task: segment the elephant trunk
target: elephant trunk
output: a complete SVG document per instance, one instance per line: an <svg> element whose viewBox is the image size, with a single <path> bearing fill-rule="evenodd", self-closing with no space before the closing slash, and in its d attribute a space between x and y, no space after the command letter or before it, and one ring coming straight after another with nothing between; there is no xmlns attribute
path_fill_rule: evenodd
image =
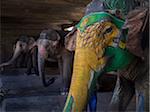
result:
<svg viewBox="0 0 150 112"><path fill-rule="evenodd" d="M55 78L52 78L47 81L46 80L45 72L45 68L44 64L45 66L45 61L47 53L47 52L44 46L38 46L38 70L39 74L42 79L42 84L43 82L44 87L47 87L55 81Z"/></svg>
<svg viewBox="0 0 150 112"><path fill-rule="evenodd" d="M91 86L91 84L93 80L94 75L94 71L95 71L99 68L98 64L99 65L103 63L102 60L98 60L94 52L91 51L93 50L87 49L76 49L74 61L73 73L72 78L70 89L67 99L67 101L65 105L64 112L78 111L80 112L84 111L85 107L86 107L89 94L89 90Z"/></svg>
<svg viewBox="0 0 150 112"><path fill-rule="evenodd" d="M11 59L7 62L1 64L0 67L0 68L6 66L10 65L11 64L18 58L21 53L21 48L20 50L19 42L17 42L16 47L14 51L14 53Z"/></svg>

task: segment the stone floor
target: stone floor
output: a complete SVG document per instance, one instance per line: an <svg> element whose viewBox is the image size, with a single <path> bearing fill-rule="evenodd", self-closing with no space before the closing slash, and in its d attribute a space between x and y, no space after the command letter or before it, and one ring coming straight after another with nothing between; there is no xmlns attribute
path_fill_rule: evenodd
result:
<svg viewBox="0 0 150 112"><path fill-rule="evenodd" d="M3 102L1 104L0 108L0 112L61 112L64 106L66 96L64 96L60 95L60 89L62 84L61 82L61 78L58 72L59 71L55 71L51 70L48 72L50 77L55 77L57 78L55 82L53 84L46 88L44 87L43 86L39 77L35 75L32 75L28 76L24 74L24 69L18 69L16 70L7 70L5 71L0 73L1 84L0 85L5 89L7 93L4 98ZM98 102L97 111L100 112L106 111L112 95L112 92L100 92L102 93L98 93ZM134 111L135 109L135 97L128 108L128 111Z"/></svg>

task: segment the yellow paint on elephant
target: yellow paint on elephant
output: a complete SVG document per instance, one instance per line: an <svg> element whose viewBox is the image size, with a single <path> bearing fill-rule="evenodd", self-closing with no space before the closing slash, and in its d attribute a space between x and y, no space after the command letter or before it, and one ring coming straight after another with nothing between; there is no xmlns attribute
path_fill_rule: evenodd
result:
<svg viewBox="0 0 150 112"><path fill-rule="evenodd" d="M96 23L93 25L89 27L83 32L80 32L78 29L77 38L76 49L79 49L83 47L91 48L95 51L98 56L98 57L102 57L102 56L104 52L104 48L107 46L112 44L114 38L115 38L119 35L119 31L115 25L110 22L99 22L101 23ZM107 32L108 29L112 30L109 32ZM92 42L92 46L91 44Z"/></svg>
<svg viewBox="0 0 150 112"><path fill-rule="evenodd" d="M99 22L101 23L96 23L91 26L89 26L84 32L80 32L78 29L76 44L75 56L74 63L72 79L69 93L66 104L64 110L64 112L72 111L75 112L82 112L84 109L87 103L88 91L88 86L90 82L91 75L91 71L96 71L101 70L104 66L106 62L105 56L104 58L103 56L104 52L104 48L113 41L114 37L115 38L119 35L119 31L115 25L110 22ZM69 105L69 101L72 96L73 100L73 104ZM68 110L68 106L72 106L69 108L72 110Z"/></svg>
<svg viewBox="0 0 150 112"><path fill-rule="evenodd" d="M77 111L82 112L84 108L82 108L86 106L88 91L88 86L90 78L91 77L89 73L90 73L91 70L95 70L99 69L99 65L104 65L105 61L104 59L99 59L95 57L97 57L95 53L96 52L91 52L92 48L90 51L88 48L85 48L81 49L77 49L75 54L76 56L74 62L74 68L72 80L69 94L71 96L73 96L74 102L75 103L74 107L72 111Z"/></svg>

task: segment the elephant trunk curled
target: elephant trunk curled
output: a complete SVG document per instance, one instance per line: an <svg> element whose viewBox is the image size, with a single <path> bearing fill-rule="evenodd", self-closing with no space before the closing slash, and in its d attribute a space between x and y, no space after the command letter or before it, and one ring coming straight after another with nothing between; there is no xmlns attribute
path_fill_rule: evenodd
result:
<svg viewBox="0 0 150 112"><path fill-rule="evenodd" d="M39 74L42 79L42 82L45 87L47 87L54 82L55 79L53 78L49 79L51 80L46 81L45 70L44 71L45 66L44 68L45 62L45 60L48 54L44 46L40 45L38 47L38 70Z"/></svg>
<svg viewBox="0 0 150 112"><path fill-rule="evenodd" d="M14 53L12 57L9 61L4 63L0 65L0 68L4 66L7 66L13 63L20 55L21 54L20 41L18 41L15 48Z"/></svg>

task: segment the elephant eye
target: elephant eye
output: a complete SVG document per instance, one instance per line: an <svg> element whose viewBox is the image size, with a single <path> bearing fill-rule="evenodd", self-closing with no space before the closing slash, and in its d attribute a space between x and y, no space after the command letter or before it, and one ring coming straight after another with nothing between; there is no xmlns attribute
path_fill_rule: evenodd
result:
<svg viewBox="0 0 150 112"><path fill-rule="evenodd" d="M20 44L20 47L22 47L22 44Z"/></svg>
<svg viewBox="0 0 150 112"><path fill-rule="evenodd" d="M110 27L106 29L104 33L105 34L112 32L113 28L112 30L112 27Z"/></svg>

